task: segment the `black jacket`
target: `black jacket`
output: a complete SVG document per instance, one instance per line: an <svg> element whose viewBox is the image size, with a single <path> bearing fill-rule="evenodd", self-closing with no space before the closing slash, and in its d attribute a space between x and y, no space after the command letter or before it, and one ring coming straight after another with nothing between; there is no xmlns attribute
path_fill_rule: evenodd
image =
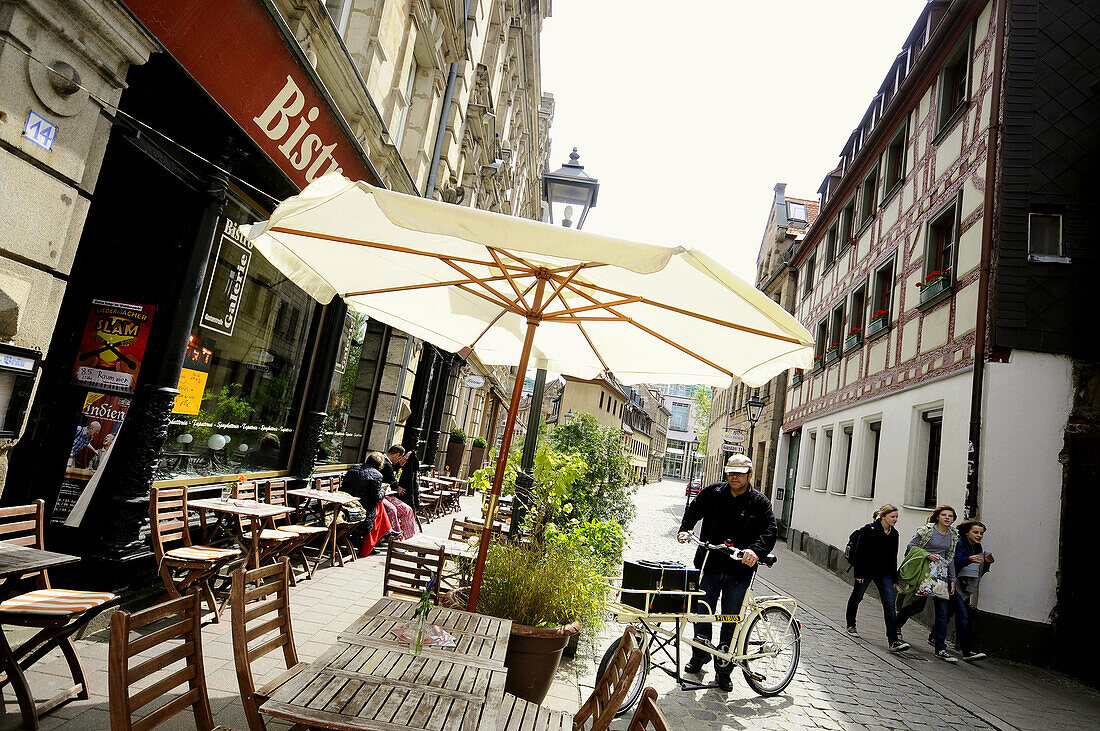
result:
<svg viewBox="0 0 1100 731"><path fill-rule="evenodd" d="M403 501L415 509L419 506L419 462L415 454L410 454L400 469L397 481L397 486L404 489L404 494L397 496Z"/></svg>
<svg viewBox="0 0 1100 731"><path fill-rule="evenodd" d="M770 500L760 492L751 487L738 497L733 496L726 481L706 486L687 507L679 531L690 531L701 519L703 523L698 535L703 541L718 544L730 541L735 548L750 549L762 559L773 550L777 537L777 526ZM738 576L748 576L753 570L722 552L713 551L707 561L704 573L710 574L722 571ZM701 569L706 551L700 547L695 555L695 567Z"/></svg>
<svg viewBox="0 0 1100 731"><path fill-rule="evenodd" d="M854 574L856 578L866 579L881 576L890 576L895 583L899 581L897 561L899 544L899 536L896 528L892 529L889 534L886 533L880 520L874 520L861 528L856 542L853 561Z"/></svg>
<svg viewBox="0 0 1100 731"><path fill-rule="evenodd" d="M397 481L397 477L394 464L390 462L388 456L383 458L383 464L379 469L382 476L382 480L386 488L392 489L396 487Z"/></svg>

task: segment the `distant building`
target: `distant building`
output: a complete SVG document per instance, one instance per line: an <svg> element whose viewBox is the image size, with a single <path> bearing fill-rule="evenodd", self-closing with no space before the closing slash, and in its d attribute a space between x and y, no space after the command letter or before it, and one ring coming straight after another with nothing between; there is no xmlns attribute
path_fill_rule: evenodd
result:
<svg viewBox="0 0 1100 731"><path fill-rule="evenodd" d="M680 384L651 384L666 397L665 406L670 413L662 476L680 480L688 480L693 471L692 462L700 458L697 433L697 419L694 395L697 386ZM694 470L695 476L701 476L702 464L696 464Z"/></svg>

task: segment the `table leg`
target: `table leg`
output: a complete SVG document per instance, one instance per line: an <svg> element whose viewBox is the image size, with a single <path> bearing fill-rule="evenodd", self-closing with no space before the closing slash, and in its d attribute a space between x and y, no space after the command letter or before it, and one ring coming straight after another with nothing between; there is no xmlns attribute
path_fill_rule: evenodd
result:
<svg viewBox="0 0 1100 731"><path fill-rule="evenodd" d="M250 551L251 561L251 567L254 569L259 568L258 557L258 550L260 533L263 527L258 519L253 519L250 521L251 533L251 547Z"/></svg>
<svg viewBox="0 0 1100 731"><path fill-rule="evenodd" d="M0 666L5 672L15 692L22 716L23 728L35 730L39 728L39 721L35 702L24 674L11 649L5 633L0 628Z"/></svg>

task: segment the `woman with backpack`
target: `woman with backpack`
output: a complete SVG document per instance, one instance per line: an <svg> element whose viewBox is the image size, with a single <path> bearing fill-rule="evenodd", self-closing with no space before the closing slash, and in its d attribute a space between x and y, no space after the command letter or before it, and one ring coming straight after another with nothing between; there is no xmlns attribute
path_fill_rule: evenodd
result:
<svg viewBox="0 0 1100 731"><path fill-rule="evenodd" d="M882 605L887 638L890 652L901 652L911 647L902 641L897 632L897 619L894 606L896 585L898 581L897 560L899 541L896 525L899 518L899 509L888 503L875 512L873 521L858 530L849 559L855 572L855 581L847 606L846 617L847 633L855 638L859 636L856 629L856 613L869 585L873 582L877 587Z"/></svg>

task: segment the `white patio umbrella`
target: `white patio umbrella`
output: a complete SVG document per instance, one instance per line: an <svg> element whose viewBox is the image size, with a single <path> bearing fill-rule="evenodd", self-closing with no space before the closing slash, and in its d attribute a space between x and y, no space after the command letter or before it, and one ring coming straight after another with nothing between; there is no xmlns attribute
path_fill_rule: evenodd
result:
<svg viewBox="0 0 1100 731"><path fill-rule="evenodd" d="M735 376L755 387L786 369L810 365L813 345L810 333L776 303L701 252L689 248L632 242L401 194L329 174L278 206L269 220L242 228L255 247L291 280L322 304L340 295L349 307L447 350L466 355L472 351L486 364L519 367L506 422L470 599L471 609L476 603L492 519L500 489L527 365L590 379L606 369L627 385L643 382L701 384L728 387Z"/></svg>

